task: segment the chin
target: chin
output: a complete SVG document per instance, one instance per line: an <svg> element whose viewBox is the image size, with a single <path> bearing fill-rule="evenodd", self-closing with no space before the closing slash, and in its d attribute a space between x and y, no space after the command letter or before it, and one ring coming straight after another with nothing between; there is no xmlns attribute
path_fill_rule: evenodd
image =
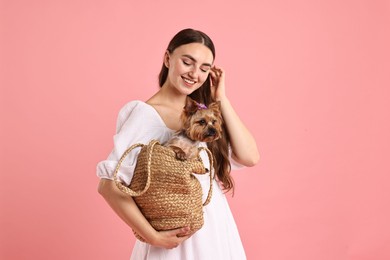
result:
<svg viewBox="0 0 390 260"><path fill-rule="evenodd" d="M198 87L194 87L196 86L190 88L186 86L181 86L179 91L181 91L179 92L185 95L189 95L194 92L194 91L198 89Z"/></svg>

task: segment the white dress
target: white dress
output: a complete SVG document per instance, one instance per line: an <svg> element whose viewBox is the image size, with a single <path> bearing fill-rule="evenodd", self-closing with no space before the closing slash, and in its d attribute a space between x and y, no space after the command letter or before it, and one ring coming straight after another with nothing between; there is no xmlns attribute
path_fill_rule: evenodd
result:
<svg viewBox="0 0 390 260"><path fill-rule="evenodd" d="M245 253L236 225L225 196L215 180L214 179L212 198L210 203L204 207L204 224L201 229L174 249L166 249L155 247L137 240L134 246L131 259L138 260L148 259L155 260L209 260L229 260L227 259L239 260L246 259ZM99 178L113 179L113 173L119 159L125 150L133 144L138 143L148 144L151 139L156 139L163 143L168 140L174 131L168 128L156 110L151 106L141 101L131 101L124 106L121 110L118 117L116 134L114 137L114 149L106 160L99 162L97 166L97 174ZM119 179L124 183L129 184L131 180L135 166L137 151L131 153L124 161L118 175ZM209 184L209 175L195 175L202 185L203 191L203 200L207 196ZM207 168L208 158L206 154L201 154L202 159ZM231 160L232 165L232 169L241 167Z"/></svg>

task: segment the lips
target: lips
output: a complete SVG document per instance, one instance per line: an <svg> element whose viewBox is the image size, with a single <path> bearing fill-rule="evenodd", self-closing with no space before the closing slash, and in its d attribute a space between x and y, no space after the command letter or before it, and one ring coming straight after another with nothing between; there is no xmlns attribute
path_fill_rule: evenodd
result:
<svg viewBox="0 0 390 260"><path fill-rule="evenodd" d="M197 82L184 77L182 77L182 78L187 85L191 85L191 86L195 84Z"/></svg>

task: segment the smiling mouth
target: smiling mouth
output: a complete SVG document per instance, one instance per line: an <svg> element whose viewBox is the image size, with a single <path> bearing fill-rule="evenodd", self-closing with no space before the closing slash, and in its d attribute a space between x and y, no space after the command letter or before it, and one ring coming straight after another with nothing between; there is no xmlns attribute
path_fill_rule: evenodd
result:
<svg viewBox="0 0 390 260"><path fill-rule="evenodd" d="M195 84L197 82L183 77L181 78L187 83L191 85Z"/></svg>

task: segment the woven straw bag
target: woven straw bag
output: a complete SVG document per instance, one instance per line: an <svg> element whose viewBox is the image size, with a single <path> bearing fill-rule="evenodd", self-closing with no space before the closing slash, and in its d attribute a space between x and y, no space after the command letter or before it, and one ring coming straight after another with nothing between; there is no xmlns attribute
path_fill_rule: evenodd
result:
<svg viewBox="0 0 390 260"><path fill-rule="evenodd" d="M203 207L210 202L212 194L212 180L213 158L211 153L207 148L203 147L197 149L207 151L210 164L210 185L207 198L203 204L202 199L202 188L199 182L193 174L205 174L207 171L204 166L200 157L194 159L182 161L175 158L175 153L172 149L163 146L156 140L152 140L148 145L140 144L134 144L124 152L119 161L114 173L114 179L117 187L123 192L132 196L138 206L143 214L152 226L158 231L174 229L189 226L192 233L198 230L203 226ZM136 147L142 147L138 157L133 177L129 186L125 186L116 178L121 164L128 154ZM139 240L144 241L135 231L134 234Z"/></svg>

